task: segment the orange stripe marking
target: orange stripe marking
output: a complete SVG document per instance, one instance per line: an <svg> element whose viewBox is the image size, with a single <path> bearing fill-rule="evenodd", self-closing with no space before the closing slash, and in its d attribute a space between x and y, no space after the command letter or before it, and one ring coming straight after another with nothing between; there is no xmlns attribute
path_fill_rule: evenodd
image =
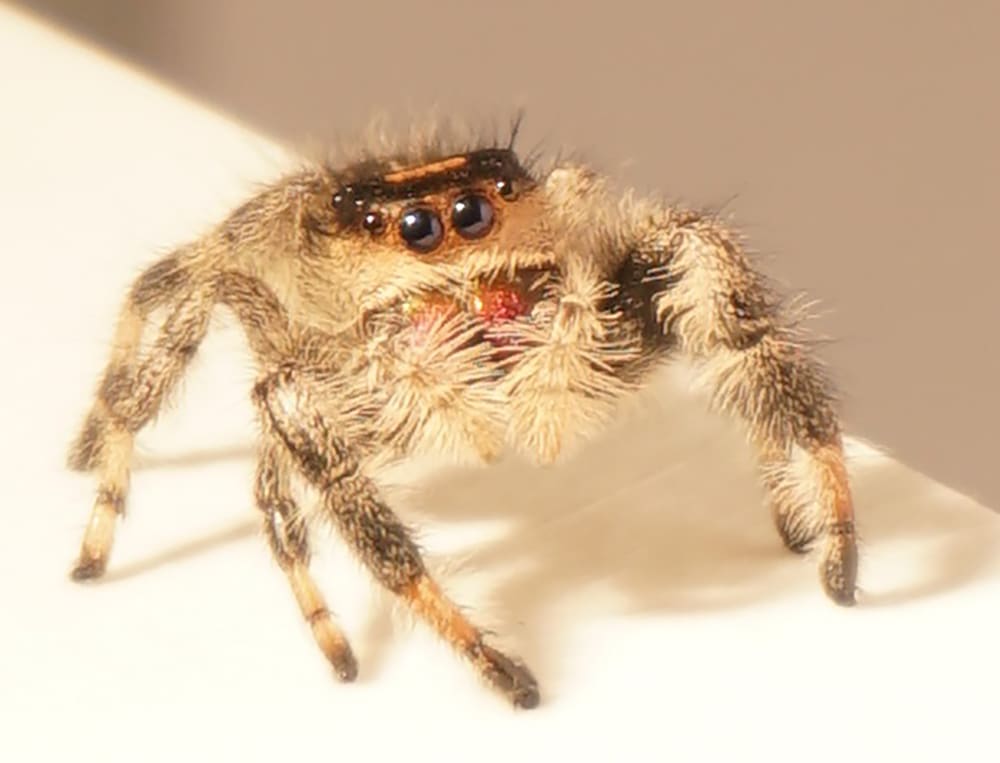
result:
<svg viewBox="0 0 1000 763"><path fill-rule="evenodd" d="M463 167L468 164L468 158L464 156L455 156L417 167L401 170L387 174L383 177L383 181L392 184L403 183L429 176L441 174L451 170Z"/></svg>

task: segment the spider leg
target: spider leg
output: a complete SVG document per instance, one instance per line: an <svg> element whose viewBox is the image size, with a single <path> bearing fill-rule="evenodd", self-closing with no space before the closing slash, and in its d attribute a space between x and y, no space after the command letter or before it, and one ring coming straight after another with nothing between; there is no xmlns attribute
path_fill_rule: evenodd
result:
<svg viewBox="0 0 1000 763"><path fill-rule="evenodd" d="M250 348L259 363L274 362L290 351L294 339L285 314L273 294L255 278L236 272L217 273L209 264L212 250L197 249L167 256L141 274L130 291L118 321L111 356L98 387L96 399L70 452L69 465L76 470L98 470L99 485L78 560L70 575L78 581L99 577L106 569L118 518L124 514L128 488L134 436L155 416L184 373L206 331L215 302L221 302L233 310L244 327ZM154 310L165 307L168 314L151 346L143 353L140 344Z"/></svg>
<svg viewBox="0 0 1000 763"><path fill-rule="evenodd" d="M814 509L812 496L802 489L801 478L797 480L790 455L779 451L768 452L762 447L760 458L760 475L769 499L773 523L785 547L795 553L803 554L809 552L822 533L822 524Z"/></svg>
<svg viewBox="0 0 1000 763"><path fill-rule="evenodd" d="M332 665L340 680L351 681L357 676L357 665L349 644L333 620L325 601L309 573L310 556L307 525L292 498L288 478L288 456L284 449L270 441L263 446L256 473L255 496L257 505L264 515L264 528L275 559L287 576L303 617L310 626L316 643Z"/></svg>
<svg viewBox="0 0 1000 763"><path fill-rule="evenodd" d="M849 605L855 602L857 561L854 514L833 390L822 369L795 328L795 313L775 298L760 274L753 270L747 257L720 226L696 215L686 214L667 220L654 236L632 250L621 272L622 304L663 333L664 347L677 348L696 363L709 390L714 407L744 421L757 451L776 526L785 543L791 550L803 551L815 541L821 542L820 577L827 594L838 604Z"/></svg>
<svg viewBox="0 0 1000 763"><path fill-rule="evenodd" d="M189 267L185 251L181 250L164 257L145 270L133 283L118 317L112 342L112 351L98 388L97 398L69 452L68 465L76 471L91 471L99 465L104 451L109 413L105 393L108 388L120 384L122 379L134 368L138 358L142 337L150 322L153 312L158 308L176 303L189 289L194 279L194 271Z"/></svg>
<svg viewBox="0 0 1000 763"><path fill-rule="evenodd" d="M340 436L312 400L307 372L287 366L261 380L254 389L254 400L260 414L265 437L288 452L305 478L322 492L324 510L361 561L365 564L377 581L400 598L459 653L470 661L480 675L520 707L535 707L539 699L536 681L524 665L485 643L482 631L448 598L426 570L422 557L407 528L383 501L375 483L363 472L357 448Z"/></svg>
<svg viewBox="0 0 1000 763"><path fill-rule="evenodd" d="M118 323L112 355L98 388L97 398L70 453L70 467L83 470L97 469L99 485L78 561L72 572L73 579L82 580L99 576L104 572L112 544L117 520L124 512L128 487L134 435L153 418L187 367L206 331L214 297L214 286L211 280L199 278L184 266L178 255L172 255L149 268L134 284ZM169 312L148 352L140 354L141 339L153 309L164 305Z"/></svg>

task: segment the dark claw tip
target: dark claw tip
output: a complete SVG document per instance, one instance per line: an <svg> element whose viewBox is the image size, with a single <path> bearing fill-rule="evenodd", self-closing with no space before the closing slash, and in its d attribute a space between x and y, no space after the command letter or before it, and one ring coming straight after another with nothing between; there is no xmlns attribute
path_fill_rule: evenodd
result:
<svg viewBox="0 0 1000 763"><path fill-rule="evenodd" d="M856 587L853 569L845 570L836 567L825 569L822 579L823 588L829 598L835 603L841 606L854 606L856 602L855 593ZM844 574L848 571L852 574Z"/></svg>
<svg viewBox="0 0 1000 763"><path fill-rule="evenodd" d="M347 652L333 665L333 669L339 680L346 682L352 682L357 678L358 672L358 666L353 654Z"/></svg>
<svg viewBox="0 0 1000 763"><path fill-rule="evenodd" d="M852 537L841 537L833 539L837 541L832 547L833 553L829 554L821 566L821 578L823 586L829 598L839 605L844 606L853 606L856 602L855 596L858 564L857 550Z"/></svg>
<svg viewBox="0 0 1000 763"><path fill-rule="evenodd" d="M538 706L540 702L540 695L537 686L520 692L512 697L513 704L518 708L527 709L532 709Z"/></svg>
<svg viewBox="0 0 1000 763"><path fill-rule="evenodd" d="M827 593L831 600L838 605L847 607L856 606L856 600L854 589L843 590L839 590L828 588Z"/></svg>
<svg viewBox="0 0 1000 763"><path fill-rule="evenodd" d="M535 678L524 664L509 657L489 646L483 645L480 648L483 656L489 663L490 668L487 673L487 677L502 691L510 698L515 707L526 709L531 709L537 707L540 701L540 697L537 682Z"/></svg>
<svg viewBox="0 0 1000 763"><path fill-rule="evenodd" d="M104 574L106 567L106 560L98 558L81 558L72 570L70 574L71 579L78 582L88 581L99 577Z"/></svg>

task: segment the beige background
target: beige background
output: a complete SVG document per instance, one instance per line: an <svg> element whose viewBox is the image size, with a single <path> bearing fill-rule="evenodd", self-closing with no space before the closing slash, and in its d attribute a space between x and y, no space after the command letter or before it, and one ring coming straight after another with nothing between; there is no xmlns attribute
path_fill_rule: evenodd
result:
<svg viewBox="0 0 1000 763"><path fill-rule="evenodd" d="M993 395L999 365L994 347L997 240L993 227L1000 196L1000 101L995 94L1000 52L994 41L1000 14L993 3L845 2L820 10L802 3L566 3L382 2L372 3L157 0L139 4L118 0L37 0L22 5L39 10L264 132L292 142L348 132L377 112L436 107L475 117L505 117L514 106L527 109L524 146L543 138L550 147L575 147L623 182L699 205L724 205L766 258L768 272L820 299L825 311L816 328L836 340L826 350L844 388L847 425L853 432L890 448L901 459L991 505L1000 505L1000 470L993 468L993 434L1000 426L1000 409Z"/></svg>

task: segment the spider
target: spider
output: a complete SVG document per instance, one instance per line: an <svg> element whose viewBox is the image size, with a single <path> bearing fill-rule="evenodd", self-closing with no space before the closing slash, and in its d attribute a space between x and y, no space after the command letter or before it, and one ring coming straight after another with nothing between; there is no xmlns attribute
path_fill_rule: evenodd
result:
<svg viewBox="0 0 1000 763"><path fill-rule="evenodd" d="M72 578L93 579L105 572L117 522L124 514L134 437L156 414L194 357L214 307L221 303L239 319L259 373L251 394L261 432L253 492L269 544L320 649L344 682L358 674L352 651L311 577L307 514L314 512L331 523L377 582L397 596L517 707L532 708L540 702L537 682L522 661L497 649L430 575L410 532L382 496L377 467L426 450L491 460L510 447L545 465L613 417L618 401L644 384L655 367L680 358L698 369L715 408L744 422L778 532L788 548L800 553L818 544L820 580L826 592L838 605L854 604L857 557L853 513L835 396L800 327L795 302L782 299L753 265L737 239L714 216L627 194L617 198L606 178L575 160L557 160L543 170L518 156L511 141L457 141L440 135L358 155L350 162L316 161L264 188L203 236L150 265L132 284L117 323L111 356L69 459L70 468L97 473L96 498ZM302 483L317 492L317 507L303 510L293 488Z"/></svg>

